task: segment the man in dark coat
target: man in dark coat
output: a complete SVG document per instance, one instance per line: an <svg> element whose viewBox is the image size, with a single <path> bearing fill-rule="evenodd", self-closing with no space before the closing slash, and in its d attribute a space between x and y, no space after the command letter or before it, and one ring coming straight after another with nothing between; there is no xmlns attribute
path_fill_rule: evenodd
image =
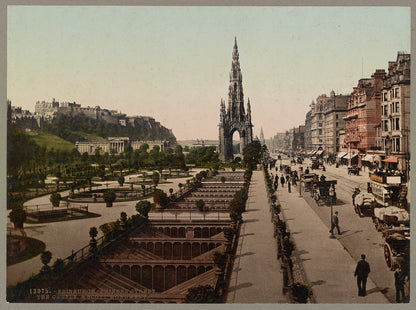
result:
<svg viewBox="0 0 416 310"><path fill-rule="evenodd" d="M338 234L339 235L341 235L342 234L339 227L339 224L338 211L336 211L332 218L331 224L331 228L329 232L332 234L333 234L334 227L335 228L337 228Z"/></svg>
<svg viewBox="0 0 416 310"><path fill-rule="evenodd" d="M361 259L357 264L354 275L355 276L357 277L358 295L361 296L366 296L366 284L368 275L370 272L370 267L368 263L365 259L366 258L365 254L361 254Z"/></svg>
<svg viewBox="0 0 416 310"><path fill-rule="evenodd" d="M400 266L398 266L395 271L394 276L395 280L396 296L396 303L405 302L405 297L404 286L405 282L406 274L402 269Z"/></svg>
<svg viewBox="0 0 416 310"><path fill-rule="evenodd" d="M282 175L280 179L282 187L284 187L285 179L283 175Z"/></svg>

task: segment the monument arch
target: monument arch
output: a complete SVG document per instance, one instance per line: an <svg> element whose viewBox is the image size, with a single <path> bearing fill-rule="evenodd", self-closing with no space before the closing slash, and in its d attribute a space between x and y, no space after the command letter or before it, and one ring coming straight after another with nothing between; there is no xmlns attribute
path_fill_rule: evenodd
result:
<svg viewBox="0 0 416 310"><path fill-rule="evenodd" d="M247 101L247 112L245 111L244 102L244 97L242 83L242 77L239 60L238 48L236 38L233 53L233 57L230 75L230 81L228 97L228 107L226 110L225 101L221 98L220 111L219 138L219 149L220 159L224 162L231 162L233 159L233 134L237 131L240 137L240 153L250 143L253 141L251 117L251 111L250 100Z"/></svg>

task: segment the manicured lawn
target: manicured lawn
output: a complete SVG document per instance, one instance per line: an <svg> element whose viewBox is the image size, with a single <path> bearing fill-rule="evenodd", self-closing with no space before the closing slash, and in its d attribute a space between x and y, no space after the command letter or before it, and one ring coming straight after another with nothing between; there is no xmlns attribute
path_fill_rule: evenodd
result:
<svg viewBox="0 0 416 310"><path fill-rule="evenodd" d="M33 238L20 236L13 236L9 237L9 236L6 238L12 238L20 240L24 242L27 246L26 250L12 257L7 257L7 266L9 266L25 261L34 257L40 254L41 253L45 250L45 244L41 241Z"/></svg>
<svg viewBox="0 0 416 310"><path fill-rule="evenodd" d="M26 220L26 223L33 224L38 224L55 222L66 221L82 219L89 218L99 217L102 215L90 212L87 212L83 210L82 210L77 209L73 211L77 211L78 213L82 213L83 215L76 216L70 217L54 218L41 220L39 221L30 220Z"/></svg>

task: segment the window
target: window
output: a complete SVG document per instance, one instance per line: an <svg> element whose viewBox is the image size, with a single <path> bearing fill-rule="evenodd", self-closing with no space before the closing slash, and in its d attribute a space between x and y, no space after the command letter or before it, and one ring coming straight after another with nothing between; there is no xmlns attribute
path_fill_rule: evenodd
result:
<svg viewBox="0 0 416 310"><path fill-rule="evenodd" d="M388 114L388 109L387 105L383 105L382 115L387 116Z"/></svg>
<svg viewBox="0 0 416 310"><path fill-rule="evenodd" d="M395 118L395 130L400 130L400 118Z"/></svg>
<svg viewBox="0 0 416 310"><path fill-rule="evenodd" d="M318 126L321 127L322 127L322 123L319 123Z"/></svg>
<svg viewBox="0 0 416 310"><path fill-rule="evenodd" d="M398 98L399 98L399 88L395 88L395 97Z"/></svg>
<svg viewBox="0 0 416 310"><path fill-rule="evenodd" d="M400 138L396 138L395 141L395 150L396 152L400 152Z"/></svg>
<svg viewBox="0 0 416 310"><path fill-rule="evenodd" d="M395 112L398 113L399 113L399 102L396 102L395 105Z"/></svg>
<svg viewBox="0 0 416 310"><path fill-rule="evenodd" d="M383 131L388 131L388 122L389 121L385 120L383 122Z"/></svg>
<svg viewBox="0 0 416 310"><path fill-rule="evenodd" d="M338 124L339 125L337 121L336 123L336 128L338 128Z"/></svg>
<svg viewBox="0 0 416 310"><path fill-rule="evenodd" d="M336 115L336 119L338 120L338 116L339 117L337 113Z"/></svg>
<svg viewBox="0 0 416 310"><path fill-rule="evenodd" d="M339 142L339 138L336 138L336 143L338 146Z"/></svg>
<svg viewBox="0 0 416 310"><path fill-rule="evenodd" d="M383 101L387 101L387 92L384 92L383 95Z"/></svg>
<svg viewBox="0 0 416 310"><path fill-rule="evenodd" d="M321 135L322 135L322 129L319 129L319 130L318 134Z"/></svg>

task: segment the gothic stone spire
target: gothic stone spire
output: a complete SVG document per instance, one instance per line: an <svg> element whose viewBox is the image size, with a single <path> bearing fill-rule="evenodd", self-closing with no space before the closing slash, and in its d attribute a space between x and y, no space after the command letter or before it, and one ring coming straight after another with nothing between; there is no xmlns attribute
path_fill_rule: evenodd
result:
<svg viewBox="0 0 416 310"><path fill-rule="evenodd" d="M242 77L239 60L239 56L237 42L235 37L235 43L233 51L233 58L230 76L229 94L228 98L229 104L229 110L228 112L232 120L243 121L245 113L244 108L244 97L242 83Z"/></svg>

